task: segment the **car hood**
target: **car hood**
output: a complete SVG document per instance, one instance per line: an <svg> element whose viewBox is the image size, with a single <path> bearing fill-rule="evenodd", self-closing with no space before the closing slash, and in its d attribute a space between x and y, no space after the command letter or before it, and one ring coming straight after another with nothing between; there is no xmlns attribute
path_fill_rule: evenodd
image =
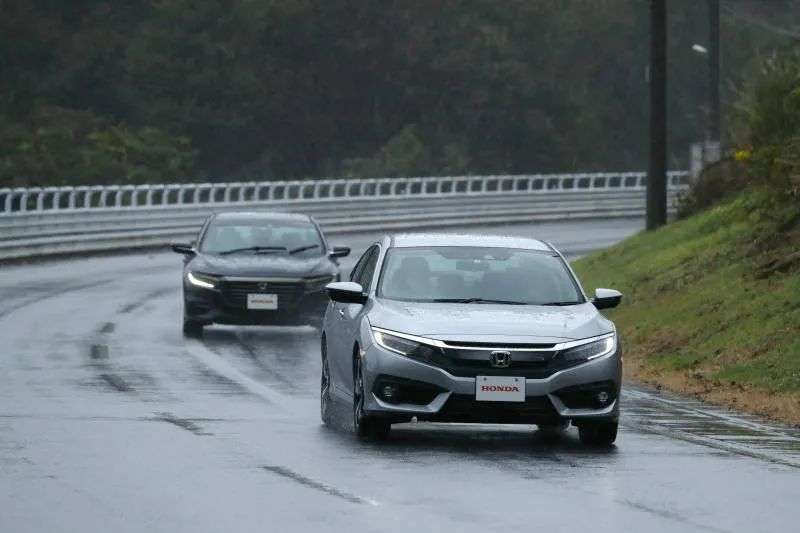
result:
<svg viewBox="0 0 800 533"><path fill-rule="evenodd" d="M589 303L565 307L485 304L422 303L376 299L367 316L371 325L395 331L442 340L460 340L466 342L478 342L484 340L502 340L506 342L560 342L591 337L614 331L614 325L597 311L593 304Z"/></svg>
<svg viewBox="0 0 800 533"><path fill-rule="evenodd" d="M187 268L203 273L224 276L249 277L300 277L331 272L332 264L325 256L313 258L299 258L283 254L233 254L226 256L204 254L196 256L189 264Z"/></svg>

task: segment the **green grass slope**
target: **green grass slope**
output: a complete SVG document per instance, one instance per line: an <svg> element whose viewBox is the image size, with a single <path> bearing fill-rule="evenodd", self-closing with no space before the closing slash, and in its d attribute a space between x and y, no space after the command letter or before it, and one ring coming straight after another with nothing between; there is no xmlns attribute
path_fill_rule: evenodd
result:
<svg viewBox="0 0 800 533"><path fill-rule="evenodd" d="M759 190L748 190L723 204L653 232L643 232L611 248L578 260L574 266L588 292L598 287L616 288L625 294L620 307L608 313L621 333L625 350L625 368L628 376L791 422L800 423L800 250L799 206Z"/></svg>

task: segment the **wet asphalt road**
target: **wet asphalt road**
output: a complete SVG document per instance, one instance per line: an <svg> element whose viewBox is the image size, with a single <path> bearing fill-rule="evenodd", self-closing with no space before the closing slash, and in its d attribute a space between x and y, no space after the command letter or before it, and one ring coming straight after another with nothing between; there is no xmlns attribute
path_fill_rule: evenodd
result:
<svg viewBox="0 0 800 533"><path fill-rule="evenodd" d="M324 428L318 419L319 339L312 328L210 327L202 341L184 341L180 332L180 257L169 253L59 261L0 269L0 532L131 532L412 531L796 531L800 513L800 432L632 385L624 389L622 429L616 448L600 451L582 447L573 428L558 443L545 442L532 427L411 424L395 426L388 443L360 443L346 431ZM598 221L483 229L487 232L530 234L550 239L572 256L614 242L640 229L641 221ZM375 235L359 235L332 239L337 244L351 244L356 254L344 264L349 268Z"/></svg>

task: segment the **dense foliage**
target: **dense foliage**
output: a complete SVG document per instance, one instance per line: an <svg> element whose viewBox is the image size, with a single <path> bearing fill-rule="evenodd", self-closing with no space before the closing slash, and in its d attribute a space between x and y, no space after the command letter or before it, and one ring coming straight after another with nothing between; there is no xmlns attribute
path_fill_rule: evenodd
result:
<svg viewBox="0 0 800 533"><path fill-rule="evenodd" d="M0 185L212 179L261 179L339 175L356 176L629 169L646 167L648 27L648 2L641 0L446 0L435 2L415 0L360 1L352 0L159 0L121 2L108 0L0 0ZM670 115L670 166L685 167L689 143L703 136L704 60L691 51L692 43L706 41L707 15L704 1L669 1ZM774 46L772 35L728 17L723 19L725 80L737 81L755 50ZM794 9L790 0L774 0L785 16ZM734 0L740 5L758 4L758 0Z"/></svg>
<svg viewBox="0 0 800 533"><path fill-rule="evenodd" d="M766 60L761 72L744 94L738 105L741 122L739 133L741 148L737 153L738 159L746 163L753 178L760 181L765 181L778 190L800 197L800 54L795 52Z"/></svg>
<svg viewBox="0 0 800 533"><path fill-rule="evenodd" d="M745 85L734 105L732 116L733 154L719 163L706 168L681 203L680 215L684 217L705 209L749 186L763 186L775 195L776 200L792 201L800 196L800 52L793 50L782 54L776 54L765 59L756 73Z"/></svg>
<svg viewBox="0 0 800 533"><path fill-rule="evenodd" d="M131 128L122 123L116 123L87 111L79 111L56 107L35 107L25 122L6 122L0 130L0 143L4 152L0 162L0 175L24 177L49 176L48 185L104 183L111 178L119 182L148 183L156 182L167 176L187 176L193 168L194 153L187 138L167 135L164 131L149 127Z"/></svg>
<svg viewBox="0 0 800 533"><path fill-rule="evenodd" d="M745 409L800 424L800 300L800 233L796 205L777 201L772 190L756 186L702 212L652 232L643 232L606 250L586 256L573 264L587 289L610 286L624 292L623 304L609 314L620 332L625 348L625 376L647 381L741 409Z"/></svg>

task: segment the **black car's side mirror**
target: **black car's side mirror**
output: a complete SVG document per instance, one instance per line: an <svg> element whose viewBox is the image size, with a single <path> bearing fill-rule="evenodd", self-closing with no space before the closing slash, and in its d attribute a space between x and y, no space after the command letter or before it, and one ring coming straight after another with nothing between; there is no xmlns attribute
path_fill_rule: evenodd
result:
<svg viewBox="0 0 800 533"><path fill-rule="evenodd" d="M368 298L360 284L353 282L333 282L328 284L325 288L330 299L335 302L354 304L365 304Z"/></svg>
<svg viewBox="0 0 800 533"><path fill-rule="evenodd" d="M336 246L329 252L329 256L333 258L334 257L338 258L341 257L345 257L349 255L351 251L351 247Z"/></svg>
<svg viewBox="0 0 800 533"><path fill-rule="evenodd" d="M595 296L592 301L594 305L598 310L602 309L613 308L619 305L623 296L621 292L611 289L599 288L595 290Z"/></svg>
<svg viewBox="0 0 800 533"><path fill-rule="evenodd" d="M185 255L196 255L196 250L192 244L175 243L170 246L174 252Z"/></svg>

